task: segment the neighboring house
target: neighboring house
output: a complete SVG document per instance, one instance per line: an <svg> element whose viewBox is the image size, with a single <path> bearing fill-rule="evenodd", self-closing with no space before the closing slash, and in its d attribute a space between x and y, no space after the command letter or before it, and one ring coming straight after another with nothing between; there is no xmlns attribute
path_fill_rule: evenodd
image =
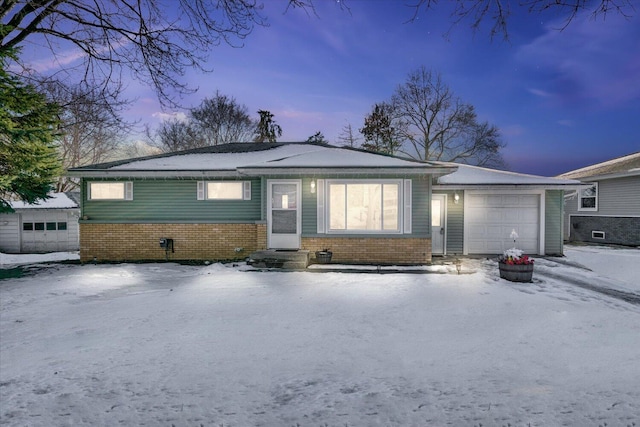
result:
<svg viewBox="0 0 640 427"><path fill-rule="evenodd" d="M562 225L563 219L563 196L566 189L575 190L582 184L578 181L529 175L458 164L458 170L450 174L436 178L433 187L432 202L432 228L433 254L501 254L504 250L515 246L529 254L563 255ZM516 242L510 237L513 230L519 235ZM445 167L453 163L436 163Z"/></svg>
<svg viewBox="0 0 640 427"><path fill-rule="evenodd" d="M65 251L79 251L79 233L78 220L80 213L78 201L72 193L52 193L49 198L33 205L17 201L11 202L11 206L16 212L0 214L0 252L9 253L35 253Z"/></svg>
<svg viewBox="0 0 640 427"><path fill-rule="evenodd" d="M575 179L592 184L589 188L585 188L574 192L568 193L565 199L565 207L566 225L564 229L565 240L574 241L640 246L640 152L632 154L565 173L558 178Z"/></svg>
<svg viewBox="0 0 640 427"><path fill-rule="evenodd" d="M475 205L460 209L476 199L475 194L511 194L522 202L535 203L537 226L545 231L537 234L534 253L562 253L562 191L568 188L576 188L577 181L532 177L524 186L518 181L522 175L489 171L503 177L502 181L469 188L464 184L447 185L439 180L435 200L442 200L449 209L432 212L433 183L456 171L460 165L418 161L322 144L300 143L251 144L239 143L75 168L68 174L81 178L82 210L80 225L81 261L109 261L170 259L179 260L220 260L244 258L256 250L269 249L315 251L330 247L336 262L398 263L417 264L430 262L432 255L432 225L438 215L452 225L444 231L448 244L445 253L480 253L475 241L477 223L462 217L475 218ZM509 210L504 227L484 230L483 237L504 240L502 236L490 236L521 227L510 216L527 218L532 212L525 206ZM487 245L483 253L500 253L503 246ZM171 239L172 245L160 246L161 239ZM487 208L493 213L493 198L489 197ZM530 227L521 230L524 242ZM462 199L455 203L456 191Z"/></svg>

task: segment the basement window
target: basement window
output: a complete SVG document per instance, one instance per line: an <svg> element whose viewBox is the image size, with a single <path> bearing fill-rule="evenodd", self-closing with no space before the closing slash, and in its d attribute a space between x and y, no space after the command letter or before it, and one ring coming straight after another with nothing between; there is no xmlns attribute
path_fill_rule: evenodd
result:
<svg viewBox="0 0 640 427"><path fill-rule="evenodd" d="M605 232L603 231L592 231L592 238L595 239L605 239Z"/></svg>

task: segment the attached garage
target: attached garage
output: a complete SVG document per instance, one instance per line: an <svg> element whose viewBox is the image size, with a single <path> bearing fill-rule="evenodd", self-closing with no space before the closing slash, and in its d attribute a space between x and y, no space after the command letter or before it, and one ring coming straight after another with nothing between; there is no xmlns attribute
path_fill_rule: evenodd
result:
<svg viewBox="0 0 640 427"><path fill-rule="evenodd" d="M435 216L431 214L432 221L444 215L444 229L440 230L432 227L432 241L436 243L444 239L444 251L440 246L433 250L434 254L455 255L462 254L501 255L505 250L515 246L530 255L563 255L562 229L564 193L568 190L575 190L583 184L579 181L537 176L497 170L467 165L456 165L459 169L454 173L436 178L432 186L432 195L434 199L439 198L445 201L444 211ZM518 238L515 244L511 236L513 229L517 232ZM438 233L442 234L442 239L433 238ZM453 163L441 163L446 166Z"/></svg>
<svg viewBox="0 0 640 427"><path fill-rule="evenodd" d="M469 254L490 254L501 253L505 250L515 246L530 254L544 254L544 234L540 232L544 227L543 203L544 198L542 193L529 194L503 193L488 193L466 192L464 211L465 225L465 252ZM513 229L517 232L518 238L515 244L511 236Z"/></svg>

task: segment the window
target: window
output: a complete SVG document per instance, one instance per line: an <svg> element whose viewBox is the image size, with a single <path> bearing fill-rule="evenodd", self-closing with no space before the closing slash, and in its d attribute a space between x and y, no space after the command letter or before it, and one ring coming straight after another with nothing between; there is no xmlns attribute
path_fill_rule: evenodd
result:
<svg viewBox="0 0 640 427"><path fill-rule="evenodd" d="M45 223L43 222L36 222L35 224L35 228L33 228L37 231L44 231L45 229Z"/></svg>
<svg viewBox="0 0 640 427"><path fill-rule="evenodd" d="M579 190L579 202L578 211L597 211L598 205L597 201L598 187L597 183L588 188Z"/></svg>
<svg viewBox="0 0 640 427"><path fill-rule="evenodd" d="M57 225L57 229L60 231L66 231L67 229L67 222L58 222Z"/></svg>
<svg viewBox="0 0 640 427"><path fill-rule="evenodd" d="M133 182L90 182L88 186L88 199L93 200L133 200Z"/></svg>
<svg viewBox="0 0 640 427"><path fill-rule="evenodd" d="M329 180L327 184L328 218L328 232L385 233L401 233L401 224L400 215L402 203L402 182L398 180L372 181L337 181Z"/></svg>
<svg viewBox="0 0 640 427"><path fill-rule="evenodd" d="M56 222L47 222L46 225L46 230L49 231L55 231L56 229Z"/></svg>
<svg viewBox="0 0 640 427"><path fill-rule="evenodd" d="M210 181L212 182L199 181L197 188L197 200L251 200L251 181Z"/></svg>
<svg viewBox="0 0 640 427"><path fill-rule="evenodd" d="M34 229L34 224L30 222L28 223L23 223L23 231L33 231Z"/></svg>

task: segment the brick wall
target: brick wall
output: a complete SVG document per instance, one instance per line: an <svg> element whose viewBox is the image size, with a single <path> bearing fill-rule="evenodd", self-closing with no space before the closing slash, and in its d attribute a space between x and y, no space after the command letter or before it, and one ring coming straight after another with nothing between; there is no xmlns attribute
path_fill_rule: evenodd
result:
<svg viewBox="0 0 640 427"><path fill-rule="evenodd" d="M175 252L168 252L168 260L220 260L243 259L255 251L267 248L267 224L99 224L86 222L80 224L80 254L82 262L135 261L165 260L166 254L159 244L159 238L173 238ZM313 252L329 247L333 253L333 262L419 264L431 262L431 240L422 238L350 238L342 237L308 238L302 237L302 249ZM236 252L235 248L243 248L241 252Z"/></svg>
<svg viewBox="0 0 640 427"><path fill-rule="evenodd" d="M423 264L431 262L431 240L427 238L348 238L344 237L310 238L302 237L302 249L311 251L312 257L315 251L329 248L332 252L332 262L376 263L385 264L389 263L404 264Z"/></svg>
<svg viewBox="0 0 640 427"><path fill-rule="evenodd" d="M159 238L173 238L175 252L168 252L168 260L220 260L243 259L256 250L266 248L266 226L262 224L101 224L81 223L80 228L80 253L82 262L99 261L122 261L165 260L166 254L159 244ZM241 252L236 252L235 248L243 248Z"/></svg>
<svg viewBox="0 0 640 427"><path fill-rule="evenodd" d="M636 217L612 217L590 216L572 216L570 218L570 241L617 244L635 246L640 246L640 218ZM591 237L593 231L601 231L605 233L605 239Z"/></svg>

